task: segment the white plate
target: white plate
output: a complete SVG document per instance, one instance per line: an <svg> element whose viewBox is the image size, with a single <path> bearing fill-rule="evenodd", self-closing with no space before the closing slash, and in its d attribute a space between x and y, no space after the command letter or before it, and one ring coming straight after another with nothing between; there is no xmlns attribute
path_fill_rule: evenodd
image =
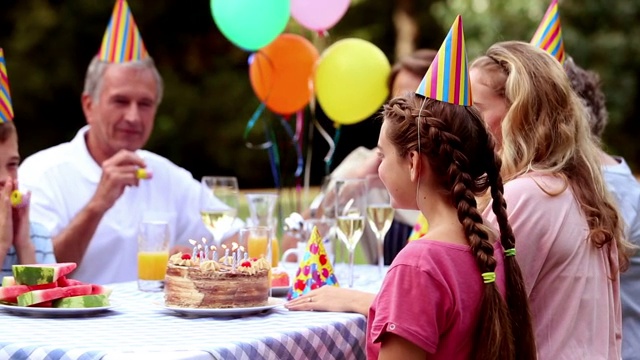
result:
<svg viewBox="0 0 640 360"><path fill-rule="evenodd" d="M170 310L183 315L192 316L210 316L214 317L219 316L238 316L254 314L262 312L284 304L287 300L271 297L268 300L268 304L263 306L239 308L216 308L212 309L190 308L181 308L169 306L164 306L165 309Z"/></svg>
<svg viewBox="0 0 640 360"><path fill-rule="evenodd" d="M287 296L290 287L288 286L284 286L280 287L273 287L271 288L272 292L272 296L276 297L280 297Z"/></svg>
<svg viewBox="0 0 640 360"><path fill-rule="evenodd" d="M113 306L109 306L86 308L62 308L40 307L28 307L4 304L0 304L0 309L12 313L20 315L37 316L81 316L98 314L110 310Z"/></svg>

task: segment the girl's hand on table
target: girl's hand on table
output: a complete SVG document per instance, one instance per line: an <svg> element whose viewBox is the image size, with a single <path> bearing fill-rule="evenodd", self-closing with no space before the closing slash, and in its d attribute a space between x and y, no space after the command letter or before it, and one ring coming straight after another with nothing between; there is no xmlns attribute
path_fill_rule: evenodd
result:
<svg viewBox="0 0 640 360"><path fill-rule="evenodd" d="M295 311L321 311L344 312L354 312L367 316L370 307L375 297L375 294L347 288L342 288L334 286L323 286L286 303L285 307L290 310Z"/></svg>

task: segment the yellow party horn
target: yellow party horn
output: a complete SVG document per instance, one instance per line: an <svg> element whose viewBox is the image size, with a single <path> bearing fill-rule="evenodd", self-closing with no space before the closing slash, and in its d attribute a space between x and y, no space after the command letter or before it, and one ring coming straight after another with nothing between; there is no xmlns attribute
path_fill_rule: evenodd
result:
<svg viewBox="0 0 640 360"><path fill-rule="evenodd" d="M151 179L153 176L153 172L144 168L138 168L136 172L136 178L139 179Z"/></svg>
<svg viewBox="0 0 640 360"><path fill-rule="evenodd" d="M30 197L30 193L29 192L25 193L23 193L18 190L13 190L10 196L10 200L12 207L18 208L26 206L29 202Z"/></svg>

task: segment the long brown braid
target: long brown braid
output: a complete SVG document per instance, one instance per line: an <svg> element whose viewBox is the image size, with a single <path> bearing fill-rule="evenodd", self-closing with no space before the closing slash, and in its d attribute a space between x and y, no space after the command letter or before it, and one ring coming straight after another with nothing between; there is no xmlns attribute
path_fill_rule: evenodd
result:
<svg viewBox="0 0 640 360"><path fill-rule="evenodd" d="M497 262L494 256L494 248L489 239L489 232L477 207L476 197L487 191L490 185L492 194L502 212L496 214L500 219L500 230L507 229L501 237L512 249L514 242L513 233L508 225L500 178L495 178L495 169L500 169L500 163L495 164L495 156L489 159L485 155L490 148L493 153L494 143L476 109L453 105L409 94L392 100L384 108L384 120L388 124L386 135L402 157L413 151L418 151L425 156L437 179L438 184L457 210L457 214L481 273L494 272ZM535 349L523 348L520 337L516 343L513 328L531 327L530 317L525 318L525 324L519 316L511 317L507 304L499 292L495 282L485 284L477 328L475 359L528 359L535 356ZM528 313L526 293L518 305L514 301L515 311ZM520 272L514 276L520 281L519 287L524 288ZM524 342L533 344L533 338ZM514 319L518 319L518 324L513 324ZM509 262L515 262L512 256Z"/></svg>
<svg viewBox="0 0 640 360"><path fill-rule="evenodd" d="M509 311L513 336L517 342L515 359L531 360L536 359L536 352L535 337L532 322L532 318L528 302L528 298L521 270L514 256L506 256L504 261L506 281L506 300ZM500 240L504 250L515 249L515 238L512 228L508 221L507 205L503 195L504 189L502 178L500 172L502 161L500 157L495 151L495 141L492 135L487 131L487 149L486 154L488 166L486 170L492 198L492 209L496 216L500 233Z"/></svg>

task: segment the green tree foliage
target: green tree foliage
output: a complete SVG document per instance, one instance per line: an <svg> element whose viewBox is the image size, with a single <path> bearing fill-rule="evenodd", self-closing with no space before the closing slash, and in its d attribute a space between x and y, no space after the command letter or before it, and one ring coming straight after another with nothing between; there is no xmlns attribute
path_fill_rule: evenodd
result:
<svg viewBox="0 0 640 360"><path fill-rule="evenodd" d="M242 188L273 187L273 180L266 151L247 150L243 136L246 123L259 104L250 86L247 62L250 54L235 47L216 28L209 11L209 0L173 1L130 0L129 4L147 47L165 80L165 97L159 109L154 132L147 148L163 155L192 172L196 178L206 174L236 174ZM86 67L98 49L113 7L113 1L3 0L0 4L0 46L5 49L22 155L27 156L39 150L71 139L84 122L80 101ZM291 21L287 31L303 34L322 50L339 39L353 37L366 39L381 48L391 61L395 61L394 47L396 35L391 15L398 4L409 6L421 30L415 40L416 47L438 48L457 12L463 14L469 57L474 57L496 41L512 39L529 40L547 6L547 1L507 0L399 0L395 1L353 0L349 11L326 38L321 38ZM630 0L623 2L561 0L560 7L567 51L583 66L597 70L602 76L610 105L611 123L604 138L613 151L628 157L632 165L640 161L640 145L633 139L638 132L636 103L638 99L639 26L636 22L640 0ZM375 146L380 124L372 118L355 125L343 127L333 166L358 145ZM294 185L295 153L276 116L265 112L262 119L271 123L278 136L282 156L284 185ZM312 184L318 184L325 171L322 159L329 148L316 131L313 141ZM335 129L318 108L316 116L332 136ZM264 135L259 125L251 134L251 140L258 143ZM305 114L307 123L313 115L308 109Z"/></svg>

